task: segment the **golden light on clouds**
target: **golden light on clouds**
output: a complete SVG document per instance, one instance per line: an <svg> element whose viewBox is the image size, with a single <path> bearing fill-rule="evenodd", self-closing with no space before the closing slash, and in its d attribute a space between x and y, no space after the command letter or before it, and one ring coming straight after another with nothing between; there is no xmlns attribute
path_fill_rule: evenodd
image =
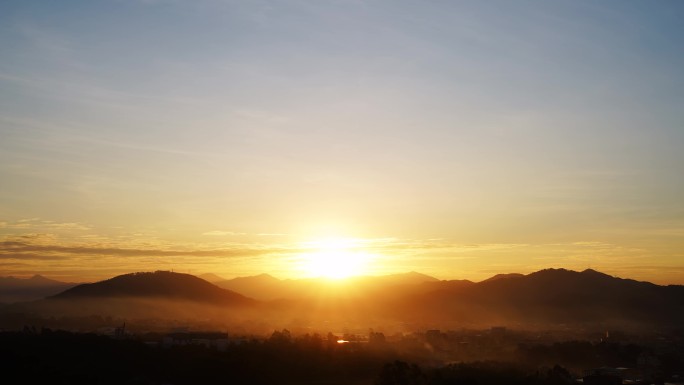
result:
<svg viewBox="0 0 684 385"><path fill-rule="evenodd" d="M210 272L229 278L267 273L283 279L314 278L338 279L362 275L382 275L416 271L442 279L467 279L478 281L499 273L528 273L552 266L560 266L574 270L595 269L614 275L666 284L682 282L682 267L675 262L682 257L672 251L674 244L648 242L637 237L631 242L587 240L583 241L520 243L465 243L446 238L341 237L323 236L316 238L304 235L279 235L242 231L223 232L200 230L193 237L190 231L184 231L185 239L174 233L155 233L106 228L76 223L64 223L33 219L18 221L6 221L1 224L4 234L0 234L0 270L4 271L3 275L30 276L37 273L67 281L78 282L99 280L134 271L171 270L194 274Z"/></svg>

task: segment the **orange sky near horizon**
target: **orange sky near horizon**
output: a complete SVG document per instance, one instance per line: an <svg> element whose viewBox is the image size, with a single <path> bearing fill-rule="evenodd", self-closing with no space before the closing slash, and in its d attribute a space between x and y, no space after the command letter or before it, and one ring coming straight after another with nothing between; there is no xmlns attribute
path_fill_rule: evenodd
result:
<svg viewBox="0 0 684 385"><path fill-rule="evenodd" d="M116 275L139 271L170 270L198 275L211 272L227 279L267 273L281 279L293 279L319 277L338 279L350 276L395 274L416 271L444 280L454 279L483 280L497 274L510 273L529 273L547 268L563 268L580 271L590 268L618 277L649 281L660 284L684 284L681 267L652 262L642 248L621 246L602 242L575 242L538 244L524 243L459 243L443 239L364 238L339 237L299 238L290 234L272 233L249 234L215 230L198 235L199 242L172 240L139 232L106 236L96 234L93 228L73 223L57 223L39 220L31 220L13 224L3 224L6 235L0 245L0 253L5 261L22 260L15 265L5 262L0 274L22 277L40 274L62 281L83 282L102 280Z"/></svg>

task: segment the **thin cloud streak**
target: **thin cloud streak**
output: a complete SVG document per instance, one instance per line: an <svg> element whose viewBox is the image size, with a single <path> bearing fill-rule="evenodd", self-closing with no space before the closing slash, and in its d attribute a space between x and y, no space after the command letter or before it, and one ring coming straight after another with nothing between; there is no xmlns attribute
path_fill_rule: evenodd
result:
<svg viewBox="0 0 684 385"><path fill-rule="evenodd" d="M23 260L28 261L33 260L37 261L50 260L63 260L70 257L67 256L30 253L18 252L19 253L8 252L5 250L0 250L0 259L5 260Z"/></svg>
<svg viewBox="0 0 684 385"><path fill-rule="evenodd" d="M281 249L245 249L247 248L233 249L195 250L177 250L143 249L117 248L77 246L76 247L52 245L35 245L19 242L5 241L0 243L0 254L15 253L27 253L32 252L55 253L71 255L99 255L129 257L155 256L160 257L185 256L228 257L255 256L285 251Z"/></svg>

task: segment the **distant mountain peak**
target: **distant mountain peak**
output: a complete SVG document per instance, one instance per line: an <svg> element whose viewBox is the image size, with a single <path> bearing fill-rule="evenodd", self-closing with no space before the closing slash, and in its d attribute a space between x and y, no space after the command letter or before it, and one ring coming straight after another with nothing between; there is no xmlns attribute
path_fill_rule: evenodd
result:
<svg viewBox="0 0 684 385"><path fill-rule="evenodd" d="M28 278L22 278L8 277L8 278L24 282L25 284L34 285L44 286L49 285L53 285L70 284L67 283L48 278L40 274L36 274Z"/></svg>
<svg viewBox="0 0 684 385"><path fill-rule="evenodd" d="M89 284L81 284L50 298L58 299L87 298L144 297L159 297L174 299L227 304L248 304L255 301L235 292L221 288L194 275L164 271L156 271L154 272L139 272L120 275L107 280Z"/></svg>
<svg viewBox="0 0 684 385"><path fill-rule="evenodd" d="M45 278L45 277L39 274L36 274L32 276L31 279L36 279Z"/></svg>
<svg viewBox="0 0 684 385"><path fill-rule="evenodd" d="M212 283L223 281L226 279L213 273L206 273L198 276L200 278Z"/></svg>
<svg viewBox="0 0 684 385"><path fill-rule="evenodd" d="M547 268L525 275L528 277L564 277L570 275L581 274L578 272L574 271L563 268Z"/></svg>
<svg viewBox="0 0 684 385"><path fill-rule="evenodd" d="M612 276L593 269L586 269L580 272L563 268L548 268L529 274L531 276L569 276L573 275L582 276L590 276L606 278L615 278Z"/></svg>
<svg viewBox="0 0 684 385"><path fill-rule="evenodd" d="M497 274L481 282L483 282L494 281L504 279L519 278L524 277L524 275L519 273L504 273L500 274Z"/></svg>
<svg viewBox="0 0 684 385"><path fill-rule="evenodd" d="M50 279L37 274L28 278L4 277L0 277L0 302L18 302L35 300L54 295L63 291L76 285L73 283L62 282Z"/></svg>
<svg viewBox="0 0 684 385"><path fill-rule="evenodd" d="M276 278L269 274L265 273L260 274L251 276L242 276L233 278L229 280L224 280L220 282L238 282L242 281L251 282L276 282L281 281L277 278Z"/></svg>
<svg viewBox="0 0 684 385"><path fill-rule="evenodd" d="M278 279L271 275L267 273L263 273L256 276L257 277L265 279L274 280L278 280Z"/></svg>
<svg viewBox="0 0 684 385"><path fill-rule="evenodd" d="M589 268L587 269L586 269L581 272L582 274L591 275L603 276L607 277L611 277L610 275L600 272L590 268Z"/></svg>
<svg viewBox="0 0 684 385"><path fill-rule="evenodd" d="M432 281L439 281L438 279L428 275L419 272L413 271L411 271L407 273L402 273L384 276L384 277L395 278L410 278L415 280Z"/></svg>

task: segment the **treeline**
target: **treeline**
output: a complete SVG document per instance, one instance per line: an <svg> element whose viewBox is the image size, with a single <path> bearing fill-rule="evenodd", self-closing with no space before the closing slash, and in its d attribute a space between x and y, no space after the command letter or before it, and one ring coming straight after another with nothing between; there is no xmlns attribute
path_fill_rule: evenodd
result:
<svg viewBox="0 0 684 385"><path fill-rule="evenodd" d="M592 343L588 341L567 341L554 343L550 345L534 344L519 344L518 349L518 354L530 362L546 365L557 363L562 363L567 366L579 368L594 368L603 366L614 367L636 367L639 356L648 352L646 348L633 344L623 344L611 342Z"/></svg>
<svg viewBox="0 0 684 385"><path fill-rule="evenodd" d="M375 385L520 385L566 385L575 383L574 378L569 371L560 366L556 365L552 368L532 371L523 369L519 366L508 363L494 362L481 362L453 364L443 367L424 370L417 365L398 361L384 365L380 374L375 381Z"/></svg>
<svg viewBox="0 0 684 385"><path fill-rule="evenodd" d="M20 379L19 384L116 384L120 385L185 384L301 384L458 385L496 384L557 385L573 383L578 368L606 366L636 366L638 357L646 352L640 346L612 343L595 344L574 341L547 345L520 345L518 362L503 363L494 361L462 363L441 366L427 350L404 350L390 343L338 344L335 336L305 335L294 337L286 330L276 331L267 339L255 339L229 344L220 350L199 345L155 346L145 343L154 340L159 341L160 334L154 338L116 339L99 335L60 331L28 329L24 332L0 332L0 383L12 383L2 379ZM684 362L680 351L657 355L660 369L667 375L681 372ZM566 368L573 368L573 374Z"/></svg>
<svg viewBox="0 0 684 385"><path fill-rule="evenodd" d="M391 350L357 345L332 343L316 335L310 335L293 338L287 332L275 332L271 338L261 341L254 340L229 346L223 351L196 345L174 346L167 348L150 346L139 340L119 340L93 334L82 334L44 329L38 333L0 332L0 375L7 379L21 379L21 384L194 384L304 384L308 383L351 384L372 383L385 362L397 357Z"/></svg>

